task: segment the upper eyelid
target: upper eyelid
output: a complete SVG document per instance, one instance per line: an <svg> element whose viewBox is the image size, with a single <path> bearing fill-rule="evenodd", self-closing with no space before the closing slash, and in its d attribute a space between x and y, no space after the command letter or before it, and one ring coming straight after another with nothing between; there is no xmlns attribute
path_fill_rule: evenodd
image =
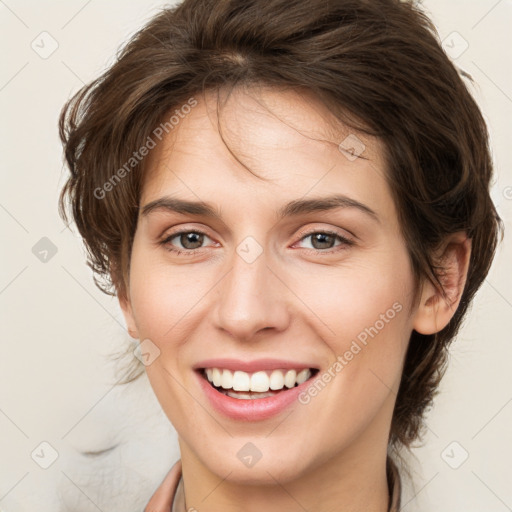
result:
<svg viewBox="0 0 512 512"><path fill-rule="evenodd" d="M330 234L334 236L338 236L344 239L352 241L352 238L358 238L346 229L338 228L339 229L333 228L312 228L302 231L300 229L298 235L300 240L307 236L318 233L325 233ZM341 230L349 234L347 236L342 233L338 231Z"/></svg>
<svg viewBox="0 0 512 512"><path fill-rule="evenodd" d="M354 244L355 241L332 228L312 228L298 233L298 240L294 244L300 242L304 239L314 234L322 233L337 237L346 243ZM180 235L190 233L197 233L205 236L213 240L214 240L207 232L202 229L184 228L163 236L162 242L167 243L172 239ZM201 247L196 249L188 249L189 252L206 248L207 247Z"/></svg>
<svg viewBox="0 0 512 512"><path fill-rule="evenodd" d="M166 240L171 239L177 236L182 234L195 233L207 236L208 238L213 239L205 230L201 229L180 229L180 230L166 234L163 235L163 240Z"/></svg>

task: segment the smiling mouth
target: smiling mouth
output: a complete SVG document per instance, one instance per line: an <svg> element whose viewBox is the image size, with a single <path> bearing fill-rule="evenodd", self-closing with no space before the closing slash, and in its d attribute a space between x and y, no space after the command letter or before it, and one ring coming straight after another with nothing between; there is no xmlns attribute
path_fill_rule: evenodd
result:
<svg viewBox="0 0 512 512"><path fill-rule="evenodd" d="M298 386L311 379L317 374L319 370L315 368L295 369L280 369L259 371L252 373L241 371L232 371L227 369L217 368L201 368L200 373L205 380L217 391L229 397L244 400L250 400L271 397Z"/></svg>

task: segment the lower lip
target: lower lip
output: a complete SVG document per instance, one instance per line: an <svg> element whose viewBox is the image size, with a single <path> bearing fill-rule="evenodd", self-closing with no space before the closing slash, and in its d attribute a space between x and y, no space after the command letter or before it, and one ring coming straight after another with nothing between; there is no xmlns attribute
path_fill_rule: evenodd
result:
<svg viewBox="0 0 512 512"><path fill-rule="evenodd" d="M195 372L203 390L213 407L222 414L230 418L241 421L258 421L270 418L282 412L293 403L298 401L298 395L307 388L313 379L309 379L305 382L293 388L281 391L275 396L257 399L238 399L230 397L216 390L199 372Z"/></svg>

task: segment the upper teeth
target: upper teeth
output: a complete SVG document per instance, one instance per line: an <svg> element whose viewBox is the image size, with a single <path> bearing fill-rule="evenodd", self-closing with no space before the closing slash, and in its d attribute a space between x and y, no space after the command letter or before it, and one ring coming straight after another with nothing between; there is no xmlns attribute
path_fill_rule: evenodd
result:
<svg viewBox="0 0 512 512"><path fill-rule="evenodd" d="M231 371L226 369L210 368L206 368L206 374L208 381L212 382L215 386L238 391L266 392L270 390L280 390L285 387L290 388L294 387L296 383L300 384L309 379L312 375L310 369L297 370L273 370L272 372L260 371L250 374L243 371Z"/></svg>

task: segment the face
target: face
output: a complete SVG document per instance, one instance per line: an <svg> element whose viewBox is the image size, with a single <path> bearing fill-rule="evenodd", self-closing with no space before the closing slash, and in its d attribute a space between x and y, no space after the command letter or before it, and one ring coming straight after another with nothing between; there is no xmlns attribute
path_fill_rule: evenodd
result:
<svg viewBox="0 0 512 512"><path fill-rule="evenodd" d="M414 287L412 270L385 175L383 148L377 140L344 129L334 132L327 109L310 95L265 89L234 92L221 111L222 135L238 160L231 154L218 134L215 97L196 98L197 102L154 151L151 170L143 186L139 219L132 250L128 301L120 302L132 333L144 343L150 354L146 371L157 398L178 433L182 454L212 472L242 482L290 481L342 457L357 464L362 454L385 450L408 339L414 326L414 314L410 307Z"/></svg>

